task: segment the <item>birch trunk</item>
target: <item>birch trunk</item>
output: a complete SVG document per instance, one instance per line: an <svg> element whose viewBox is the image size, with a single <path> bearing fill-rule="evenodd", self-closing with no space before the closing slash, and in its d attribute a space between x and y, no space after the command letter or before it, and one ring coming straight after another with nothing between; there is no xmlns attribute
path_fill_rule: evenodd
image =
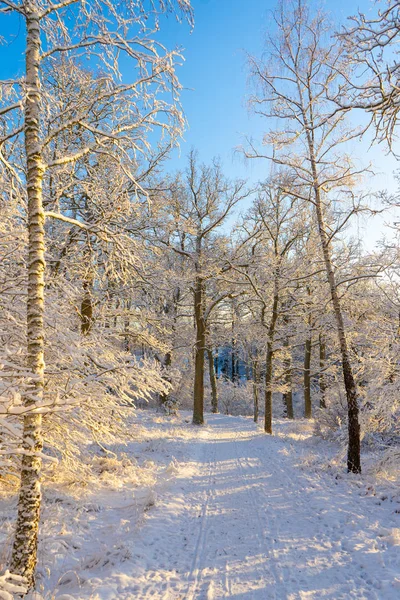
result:
<svg viewBox="0 0 400 600"><path fill-rule="evenodd" d="M163 375L162 373L162 378L170 384L171 380L167 373L165 375L165 370L168 374L168 369L171 365L172 361L172 356L171 352L167 352L165 355L164 360L162 366L162 371L164 371ZM170 394L163 391L159 394L160 406L166 407L166 405L169 399L170 395Z"/></svg>
<svg viewBox="0 0 400 600"><path fill-rule="evenodd" d="M40 143L40 95L39 72L40 50L40 21L36 1L25 2L27 35L26 52L26 100L24 130L27 167L28 229L28 289L27 312L27 356L28 366L34 377L32 388L32 395L39 403L43 397L44 377L44 274L45 270L44 247L44 216L42 194L43 167ZM22 459L21 478L16 526L12 555L11 571L25 577L29 589L33 587L35 570L37 559L37 547L41 500L41 460L40 455L43 445L40 415L28 415L24 418L23 429L23 446L24 454ZM28 399L26 405L32 404L34 400Z"/></svg>

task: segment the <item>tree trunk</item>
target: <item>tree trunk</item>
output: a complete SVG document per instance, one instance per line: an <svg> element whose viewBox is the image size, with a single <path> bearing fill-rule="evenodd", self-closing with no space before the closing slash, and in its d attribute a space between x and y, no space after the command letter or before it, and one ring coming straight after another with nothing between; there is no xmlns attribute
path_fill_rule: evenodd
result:
<svg viewBox="0 0 400 600"><path fill-rule="evenodd" d="M292 360L291 353L285 358L284 365L284 376L285 380L286 390L283 395L283 400L285 405L286 413L286 417L290 419L294 419L293 403L292 382ZM289 353L289 341L287 337L284 343L284 345Z"/></svg>
<svg viewBox="0 0 400 600"><path fill-rule="evenodd" d="M361 473L360 440L360 433L358 399L358 394L350 359L344 324L339 295L337 289L336 281L331 258L330 244L331 240L327 231L318 175L313 136L312 137L313 123L309 123L306 110L302 107L309 151L309 157L313 179L314 202L320 239L328 282L336 321L342 360L342 368L348 408L348 443L347 466L349 472ZM303 96L300 90L299 95Z"/></svg>
<svg viewBox="0 0 400 600"><path fill-rule="evenodd" d="M44 383L44 285L45 262L44 255L45 242L42 191L43 167L40 143L40 84L39 80L40 26L36 2L26 2L27 43L26 48L26 98L24 131L27 168L28 227L29 231L28 252L27 346L28 367L34 377L30 397L25 400L26 407L42 400ZM23 446L24 454L22 458L21 479L16 527L12 554L11 571L25 577L28 588L33 588L37 558L37 545L40 515L41 497L41 456L43 441L41 426L41 415L28 415L24 417L23 430Z"/></svg>
<svg viewBox="0 0 400 600"><path fill-rule="evenodd" d="M258 365L258 361L254 359L253 364L253 395L254 409L253 414L254 422L257 423L259 415L259 395L258 386L259 380Z"/></svg>
<svg viewBox="0 0 400 600"><path fill-rule="evenodd" d="M235 357L234 342L232 339L231 361L231 381L234 383L236 381L235 370Z"/></svg>
<svg viewBox="0 0 400 600"><path fill-rule="evenodd" d="M86 335L90 332L93 322L93 306L91 288L92 288L90 280L85 280L83 284L84 293L81 305L81 310L80 314L81 318L81 334Z"/></svg>
<svg viewBox="0 0 400 600"><path fill-rule="evenodd" d="M168 373L168 366L169 368L172 362L172 356L171 352L167 352L164 358L164 360L162 366L162 378L169 383L171 382L170 378L167 373ZM165 406L167 402L169 399L169 393L163 392L161 392L159 396L160 406Z"/></svg>
<svg viewBox="0 0 400 600"><path fill-rule="evenodd" d="M320 400L320 408L326 408L326 389L327 389L324 372L326 360L326 346L324 338L322 332L319 335L319 365L320 369L319 378Z"/></svg>
<svg viewBox="0 0 400 600"><path fill-rule="evenodd" d="M361 473L360 442L359 407L358 406L358 395L351 365L339 295L337 291L336 280L331 260L329 243L330 245L330 241L326 229L322 205L319 186L315 184L315 202L319 231L327 275L336 320L342 360L343 375L348 407L348 444L347 467L349 472L357 473ZM315 182L317 176L315 166Z"/></svg>
<svg viewBox="0 0 400 600"><path fill-rule="evenodd" d="M265 381L265 410L264 429L267 434L272 434L272 387L273 365L273 356L272 343L268 341L267 348L266 364Z"/></svg>
<svg viewBox="0 0 400 600"><path fill-rule="evenodd" d="M305 343L304 366L304 396L305 418L312 418L311 392L311 356L312 342L311 338L308 338Z"/></svg>
<svg viewBox="0 0 400 600"><path fill-rule="evenodd" d="M194 392L193 423L200 425L204 423L204 365L205 339L206 332L204 314L204 281L198 274L195 281L194 304L196 335L195 354L195 367Z"/></svg>
<svg viewBox="0 0 400 600"><path fill-rule="evenodd" d="M207 352L209 367L209 375L211 387L212 397L212 413L218 413L218 394L216 377L214 365L214 359L212 350L208 347Z"/></svg>
<svg viewBox="0 0 400 600"><path fill-rule="evenodd" d="M273 368L273 346L276 324L278 316L279 296L279 279L280 271L279 266L275 268L274 279L274 292L272 312L268 333L267 353L266 360L265 383L265 410L264 429L267 434L272 434L272 390Z"/></svg>

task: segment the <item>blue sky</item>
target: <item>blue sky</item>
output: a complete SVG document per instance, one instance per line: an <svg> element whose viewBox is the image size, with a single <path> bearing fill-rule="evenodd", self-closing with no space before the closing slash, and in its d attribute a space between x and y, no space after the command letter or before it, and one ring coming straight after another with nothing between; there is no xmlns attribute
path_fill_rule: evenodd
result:
<svg viewBox="0 0 400 600"><path fill-rule="evenodd" d="M246 102L249 92L245 53L260 55L263 50L263 39L265 32L271 25L271 13L276 3L272 0L192 0L195 11L195 26L192 33L186 25L172 23L170 19L165 23L160 38L169 48L175 44L183 47L186 61L180 71L180 78L186 89L181 96L189 125L181 145L181 156L171 160L171 167L182 167L184 156L193 145L198 149L203 160L208 161L214 156L221 157L227 174L231 177L241 177L256 181L268 175L269 165L263 161L246 161L234 150L241 142L244 135L250 135L259 140L264 130L261 121L248 113ZM397 161L387 154L381 145L369 149L369 142L354 142L353 151L366 164L373 162L376 176L365 185L375 190L386 188L393 191L396 187L392 173L397 167ZM314 1L314 6L323 7L337 24L344 23L349 15L355 14L358 8L365 13L373 9L373 3L368 0L330 0L323 3ZM394 220L390 215L367 222L362 219L353 225L353 233L361 235L369 250L382 235L384 221Z"/></svg>
<svg viewBox="0 0 400 600"><path fill-rule="evenodd" d="M219 156L223 162L228 177L241 177L256 181L268 175L270 165L257 161L244 161L234 150L241 142L244 135L251 135L256 139L261 137L263 130L261 121L248 114L246 101L249 91L246 64L246 53L260 55L263 48L263 34L271 25L270 11L276 6L274 0L192 0L195 14L195 26L193 30L185 23L178 24L172 16L162 20L159 39L167 48L182 47L185 61L179 72L180 79L185 88L182 95L182 102L189 125L182 142L180 156L176 153L169 163L169 169L183 168L185 155L193 145L199 150L201 159L208 162L213 156ZM370 184L376 189L387 187L393 190L395 186L392 174L397 165L393 158L386 155L383 148L379 147L369 150L367 141L356 144L354 152L364 159L365 163L373 162L379 175ZM15 61L19 61L21 66L24 33L17 20L2 17L0 21L1 29L5 26L15 32L16 38L12 45L0 47L0 77L5 78L12 76ZM329 0L323 3L314 1L315 5L322 6L332 14L332 20L338 24L359 9L367 13L373 5L370 0ZM375 225L369 225L365 231L371 242L381 235L381 223L379 218Z"/></svg>

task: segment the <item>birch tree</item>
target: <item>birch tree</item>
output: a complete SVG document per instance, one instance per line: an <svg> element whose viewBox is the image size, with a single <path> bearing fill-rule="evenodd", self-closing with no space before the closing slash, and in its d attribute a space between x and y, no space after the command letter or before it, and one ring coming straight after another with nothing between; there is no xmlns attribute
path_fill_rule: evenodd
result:
<svg viewBox="0 0 400 600"><path fill-rule="evenodd" d="M27 363L32 376L31 388L25 396L26 406L31 408L24 418L23 452L19 503L11 570L25 577L29 589L34 585L41 493L40 489L41 455L43 446L41 406L43 399L45 368L44 358L45 342L44 337L45 239L45 212L43 204L43 183L51 169L74 164L84 156L96 152L104 152L112 156L113 150L133 131L148 132L159 124L175 133L179 110L174 108L179 87L174 70L175 52L167 52L149 37L149 29L145 22L150 11L173 10L173 3L127 2L65 0L58 3L24 0L17 2L1 0L0 11L5 14L15 13L23 20L26 36L24 77L20 80L2 82L6 101L1 110L2 116L9 115L9 125L3 133L1 161L4 169L10 171L14 168L8 157L10 144L23 135L25 159L25 166L20 169L23 189L27 203L28 242ZM51 113L51 95L46 94L45 72L48 64L60 57L69 64L71 71L84 55L99 73L102 83L94 100L85 101L82 93L82 106L67 105L52 119L50 128L44 129L48 108ZM128 119L110 127L107 120L100 127L93 123L93 102L112 104L123 96L129 106L135 105L136 119L132 122ZM53 143L62 133L75 132L78 128L86 133L84 145L66 153L66 146L55 147ZM119 70L121 56L127 57L138 70L139 77L128 83L122 83ZM157 91L173 89L172 105L156 99ZM191 10L188 3L181 1L177 6L187 13ZM173 113L173 123L160 119L161 115ZM47 217L56 216L48 211Z"/></svg>

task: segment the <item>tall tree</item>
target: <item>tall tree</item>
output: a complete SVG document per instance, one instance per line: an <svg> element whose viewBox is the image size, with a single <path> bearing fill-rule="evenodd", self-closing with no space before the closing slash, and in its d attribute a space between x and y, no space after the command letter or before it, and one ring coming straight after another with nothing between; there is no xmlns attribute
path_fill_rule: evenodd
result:
<svg viewBox="0 0 400 600"><path fill-rule="evenodd" d="M190 273L193 298L193 314L195 329L194 358L193 424L201 425L204 421L204 362L207 345L207 323L212 311L222 300L230 295L230 291L216 289L211 298L207 294L211 281L216 282L227 265L226 243L216 235L218 228L223 225L237 203L249 194L243 181L230 182L224 177L220 164L215 160L211 166L199 165L197 153L193 151L189 155L188 166L184 175L180 175L170 187L165 202L165 211L160 225L155 232L155 243L161 244L175 253L185 258Z"/></svg>
<svg viewBox="0 0 400 600"><path fill-rule="evenodd" d="M346 67L343 48L340 42L326 42L329 31L326 16L320 12L312 16L305 1L286 0L281 2L275 13L276 30L269 36L265 60L251 59L252 74L258 90L251 100L256 112L284 123L282 129L271 130L264 138L265 144L272 147L271 160L289 170L297 184L297 190L292 192L298 197L308 201L314 206L324 263L337 325L337 331L341 352L343 375L348 407L348 470L357 474L361 471L358 393L353 373L336 273L332 258L332 239L359 207L349 189L359 173L341 145L356 135L354 131L346 127L343 113L336 113L327 95L333 89L337 89L342 81L342 74ZM328 226L327 217L332 200L347 200L354 204L333 229ZM246 154L250 157L268 157L253 146Z"/></svg>
<svg viewBox="0 0 400 600"><path fill-rule="evenodd" d="M82 157L96 151L111 153L133 129L142 127L143 116L149 131L157 124L157 114L166 110L165 102L156 102L153 85L158 85L160 90L172 85L173 90L179 90L174 70L174 53L162 52L147 38L145 20L151 8L155 10L173 9L173 2L151 3L151 7L140 1L128 2L65 0L55 4L32 0L9 1L0 0L1 13L16 13L24 22L26 34L24 80L13 85L15 100L1 107L2 115L11 114L10 125L2 139L3 146L23 134L26 164L24 173L27 204L28 244L27 359L32 376L31 389L25 396L25 403L28 410L24 419L23 451L20 492L11 570L25 577L29 588L33 586L37 552L37 542L41 499L40 480L43 441L42 432L42 416L38 410L43 400L45 369L44 357L45 343L44 337L45 237L45 213L43 199L43 184L51 169L76 163ZM45 128L47 109L52 110L51 95L47 94L45 76L47 65L59 57L68 62L71 72L83 51L103 74L102 83L94 99L81 94L82 105L73 104L52 119L50 128ZM112 104L124 95L128 106L139 106L139 94L147 89L149 102L141 103L140 118L110 126L110 120L99 127L91 122L93 102ZM56 147L51 143L63 133L76 129L85 130L85 144L76 148ZM127 56L140 69L139 79L124 85L119 76L119 62L122 55ZM2 166L7 170L12 169L11 163L3 158L8 154L3 150ZM172 108L174 124L179 112ZM74 18L70 14L70 5L75 5ZM189 11L189 5L185 3L180 7ZM3 88L11 87L9 82L4 82Z"/></svg>
<svg viewBox="0 0 400 600"><path fill-rule="evenodd" d="M303 233L303 224L301 220L301 202L286 192L284 188L288 185L284 174L271 179L262 185L259 195L252 208L246 217L246 231L251 226L248 245L252 248L245 261L239 261L236 270L247 280L250 290L261 310L261 324L266 330L265 386L265 406L264 429L266 433L272 434L273 367L275 350L275 338L279 320L282 316L282 302L292 275L292 265L289 258L293 246Z"/></svg>

